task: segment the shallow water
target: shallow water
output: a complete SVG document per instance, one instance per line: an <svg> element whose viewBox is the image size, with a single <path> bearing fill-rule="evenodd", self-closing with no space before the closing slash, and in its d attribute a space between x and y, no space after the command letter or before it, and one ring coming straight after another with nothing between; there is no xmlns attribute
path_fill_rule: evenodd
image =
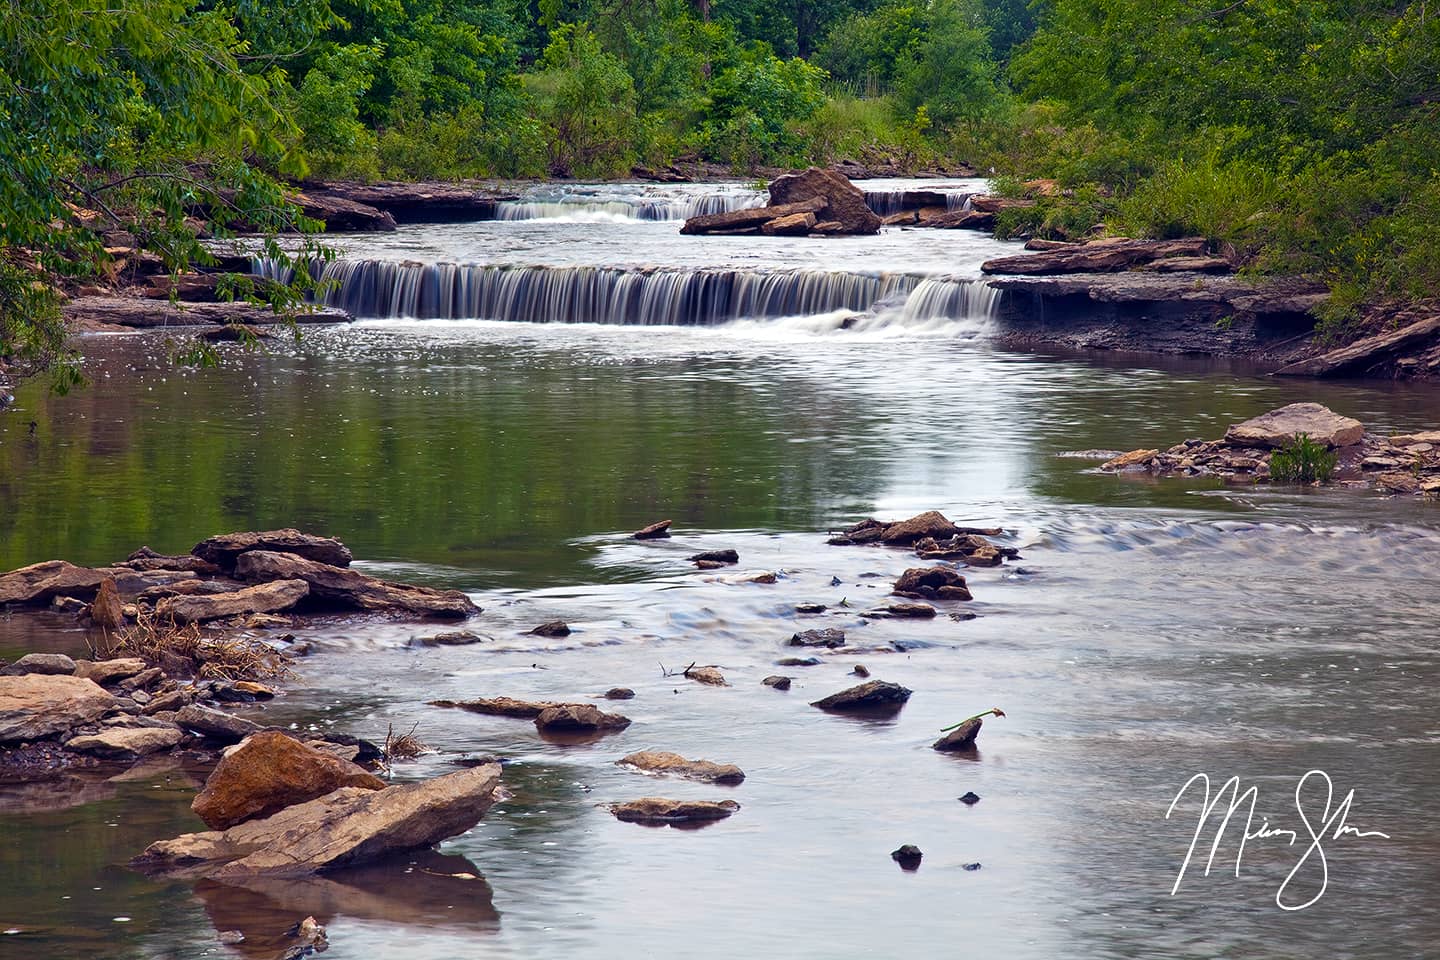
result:
<svg viewBox="0 0 1440 960"><path fill-rule="evenodd" d="M447 857L308 884L243 890L149 881L118 866L153 839L193 828L190 772L167 768L73 786L78 807L0 789L1 928L44 929L0 938L4 956L275 956L283 928L310 913L329 923L332 956L856 957L1002 953L1009 958L1421 957L1439 943L1436 806L1440 660L1434 653L1440 528L1432 505L1345 491L1268 490L1102 476L1066 451L1170 444L1293 400L1318 399L1383 431L1436 426L1440 397L1411 386L1276 381L1236 368L996 351L976 323L841 331L831 317L678 328L372 321L274 344L263 357L226 349L222 368L183 374L163 363L156 337L89 337L84 345L94 386L65 400L22 390L18 412L0 420L0 567L56 556L93 564L118 558L141 544L179 552L213 531L293 525L341 536L374 573L466 588L486 610L472 626L494 640L458 649L407 646L429 628L400 622L324 623L296 632L315 646L284 698L252 714L267 722L322 725L373 738L412 726L439 752L397 771L403 778L442 774L457 753L499 753L513 797L439 851ZM1245 777L1273 825L1300 827L1289 794L1311 768L1356 791L1350 824L1392 836L1327 842L1328 890L1313 907L1282 912L1275 894L1301 849L1251 840L1237 880L1229 841L1208 878L1197 864L1170 896L1196 822L1193 801L1169 821L1165 809L1193 773ZM958 521L1003 525L1022 561L969 572L976 620L864 621L913 557L901 551L824 545L826 531L870 514L896 518L935 507ZM635 688L630 729L584 746L546 744L528 723L425 706L444 697L587 698L617 684ZM616 821L600 805L647 795L739 800L736 816L701 830L649 829ZM806 703L854 683L854 663L916 691L899 716L881 722L826 716ZM646 747L739 764L749 777L734 789L647 778L612 762ZM85 638L62 618L0 617L0 658L39 646L83 651ZM776 668L793 631L839 625L854 647L810 668ZM776 585L724 583L685 562L690 552L733 546L744 570L778 570ZM993 705L974 757L930 751L940 728ZM693 662L718 664L734 686L715 689L661 674ZM676 520L672 541L633 542L627 532L663 516ZM571 637L544 641L522 632L556 616L572 622ZM887 854L907 842L926 853L918 873L902 873ZM759 685L777 671L797 677L786 694ZM218 932L240 929L249 948L222 947ZM795 615L802 600L831 604L824 615ZM1315 890L1308 871L1290 893Z"/></svg>

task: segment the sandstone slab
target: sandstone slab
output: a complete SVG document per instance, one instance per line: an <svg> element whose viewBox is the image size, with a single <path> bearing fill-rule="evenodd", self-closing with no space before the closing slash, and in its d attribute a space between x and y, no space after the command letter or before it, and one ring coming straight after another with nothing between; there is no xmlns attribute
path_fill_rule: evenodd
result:
<svg viewBox="0 0 1440 960"><path fill-rule="evenodd" d="M826 711L839 712L885 712L898 711L908 700L913 691L897 684L878 680L872 680L811 703L811 705Z"/></svg>
<svg viewBox="0 0 1440 960"><path fill-rule="evenodd" d="M453 619L466 618L481 611L462 591L443 590L384 581L346 568L307 559L295 554L256 549L240 554L235 563L236 574L247 581L261 583L283 580L300 580L308 584L310 601L346 608L370 611L400 610L425 616Z"/></svg>
<svg viewBox="0 0 1440 960"><path fill-rule="evenodd" d="M640 751L629 755L617 761L617 765L632 767L646 772L677 775L685 778L721 784L740 784L745 778L745 773L735 764L721 764L706 760L689 760L676 753L660 751Z"/></svg>
<svg viewBox="0 0 1440 960"><path fill-rule="evenodd" d="M90 754L109 759L135 759L175 747L183 738L183 733L175 727L140 727L136 728L111 728L103 730L96 734L76 737L66 742L66 748L72 751Z"/></svg>
<svg viewBox="0 0 1440 960"><path fill-rule="evenodd" d="M22 676L0 676L0 743L37 740L65 732L96 720L118 705L118 699L90 680L71 676L27 674Z"/></svg>
<svg viewBox="0 0 1440 960"><path fill-rule="evenodd" d="M1319 403L1295 403L1268 412L1260 416L1232 426L1226 431L1225 440L1231 445L1245 447L1281 448L1292 442L1297 434L1304 433L1313 441L1332 448L1349 446L1359 442L1364 434L1364 428L1360 421L1340 415Z"/></svg>
<svg viewBox="0 0 1440 960"><path fill-rule="evenodd" d="M307 534L292 528L255 532L239 532L211 537L197 544L190 553L225 570L232 570L240 554L255 550L288 553L321 563L342 567L348 566L354 558L352 552L338 539Z"/></svg>
<svg viewBox="0 0 1440 960"><path fill-rule="evenodd" d="M156 606L157 614L163 617L172 617L179 623L201 622L235 616L275 612L292 608L310 593L310 585L299 579L284 579L260 584L233 591L209 595L194 594L171 597L163 600Z"/></svg>
<svg viewBox="0 0 1440 960"><path fill-rule="evenodd" d="M649 797L623 803L612 804L610 810L620 821L660 825L708 822L727 818L741 808L736 801L693 801Z"/></svg>

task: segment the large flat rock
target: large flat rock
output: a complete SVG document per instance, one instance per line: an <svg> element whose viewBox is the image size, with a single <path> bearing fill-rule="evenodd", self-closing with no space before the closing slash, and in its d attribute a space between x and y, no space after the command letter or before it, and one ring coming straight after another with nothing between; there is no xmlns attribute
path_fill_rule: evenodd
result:
<svg viewBox="0 0 1440 960"><path fill-rule="evenodd" d="M1320 404L1307 402L1290 404L1230 427L1225 434L1226 443L1246 447L1281 448L1292 442L1297 434L1304 433L1312 440L1332 448L1349 446L1359 442L1364 435L1364 427L1360 421L1340 415Z"/></svg>
<svg viewBox="0 0 1440 960"><path fill-rule="evenodd" d="M357 571L307 559L298 555L264 550L252 550L239 555L235 563L236 576L251 582L269 582L279 580L301 580L309 585L311 598L322 603L347 608L372 611L401 610L421 615L445 618L465 618L481 611L462 591L443 590L390 582L367 576Z"/></svg>
<svg viewBox="0 0 1440 960"><path fill-rule="evenodd" d="M162 599L156 608L158 615L172 617L179 623L201 622L228 617L262 613L272 613L292 608L310 593L309 585L304 580L291 579L273 581L229 592L211 595L186 595Z"/></svg>
<svg viewBox="0 0 1440 960"><path fill-rule="evenodd" d="M430 780L373 791L347 786L309 802L289 807L265 819L253 820L224 830L191 834L153 844L131 863L138 868L159 872L180 871L228 881L258 876L301 876L378 859L392 853L425 848L474 827L493 804L501 776L501 765L492 763Z"/></svg>
<svg viewBox="0 0 1440 960"><path fill-rule="evenodd" d="M233 570L239 555L254 550L288 553L321 563L347 568L353 559L353 553L339 539L305 533L293 528L284 528L275 530L239 532L208 537L190 550L192 555L226 570Z"/></svg>
<svg viewBox="0 0 1440 960"><path fill-rule="evenodd" d="M28 674L20 676L0 676L0 743L36 740L55 735L92 722L119 704L115 697L90 680L72 676Z"/></svg>

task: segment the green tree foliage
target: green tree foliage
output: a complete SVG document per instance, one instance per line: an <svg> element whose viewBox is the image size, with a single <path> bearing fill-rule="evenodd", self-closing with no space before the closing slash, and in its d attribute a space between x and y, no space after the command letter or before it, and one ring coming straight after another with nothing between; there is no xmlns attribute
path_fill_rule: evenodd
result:
<svg viewBox="0 0 1440 960"><path fill-rule="evenodd" d="M545 130L548 172L557 176L603 176L624 169L633 149L636 121L634 83L617 57L605 52L593 32L583 24L562 24L552 31L550 43L538 65L540 69L526 80Z"/></svg>
<svg viewBox="0 0 1440 960"><path fill-rule="evenodd" d="M962 122L975 123L990 114L998 104L999 97L995 81L996 73L982 10L964 0L933 0L930 8L928 29L913 56L897 68L897 83L903 105L912 110L924 107L933 120L944 125Z"/></svg>
<svg viewBox="0 0 1440 960"><path fill-rule="evenodd" d="M733 60L718 69L711 86L709 102L701 130L708 151L740 168L762 163L795 163L802 157L803 144L794 126L812 117L824 103L824 71L798 57L781 61L765 44L752 44L739 51Z"/></svg>

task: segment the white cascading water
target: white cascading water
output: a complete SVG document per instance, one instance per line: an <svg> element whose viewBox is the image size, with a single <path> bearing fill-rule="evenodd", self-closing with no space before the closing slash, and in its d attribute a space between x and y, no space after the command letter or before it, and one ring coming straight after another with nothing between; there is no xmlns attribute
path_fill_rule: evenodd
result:
<svg viewBox="0 0 1440 960"><path fill-rule="evenodd" d="M708 326L736 321L851 314L852 321L834 325L848 328L855 323L915 326L938 320L983 321L993 313L999 293L980 280L891 273L869 274L812 270L770 271L711 269L568 267L527 267L413 263L377 260L337 260L324 265L319 278L327 284L323 301L363 319L478 320L543 323ZM286 270L265 259L256 262L259 275L287 280Z"/></svg>

